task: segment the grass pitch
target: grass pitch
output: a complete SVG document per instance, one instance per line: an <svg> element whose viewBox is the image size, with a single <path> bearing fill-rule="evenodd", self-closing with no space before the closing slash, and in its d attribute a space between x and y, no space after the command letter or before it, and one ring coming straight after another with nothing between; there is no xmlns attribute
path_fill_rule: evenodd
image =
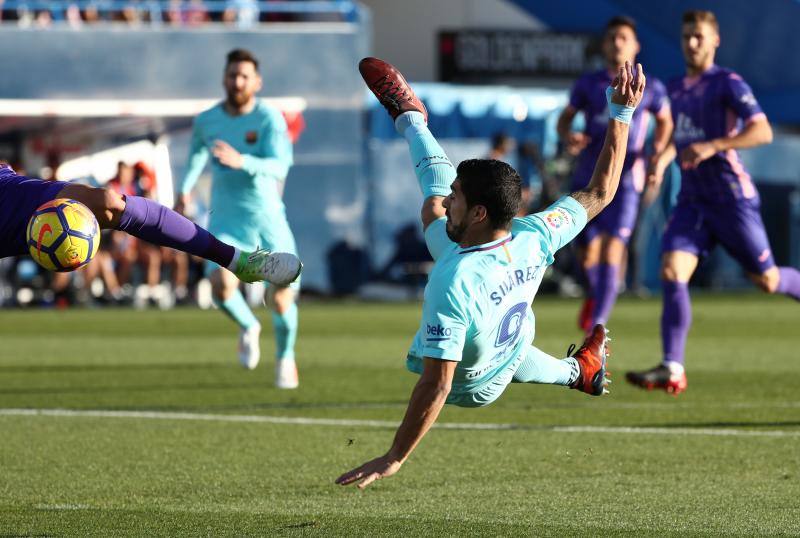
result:
<svg viewBox="0 0 800 538"><path fill-rule="evenodd" d="M616 380L608 397L594 398L558 387L513 384L498 402L477 411L446 407L439 422L460 424L459 429L433 429L399 474L361 492L332 484L335 476L387 450L395 430L382 422L399 422L416 377L404 370L404 356L419 319L419 304L302 304L298 348L301 388L286 392L272 388L272 345L268 329L264 332L262 364L251 373L237 367L235 327L219 313L190 310L136 312L127 310L39 311L0 311L0 535L53 536L332 536L485 536L800 535L800 308L782 297L742 296L696 296L688 352L689 391L679 397L641 391L623 383L624 370L654 366L659 357L659 301L621 300L612 319L613 354L609 366ZM537 347L562 356L570 342L581 340L574 326L578 301L537 298ZM22 415L19 409L65 409L74 414Z"/></svg>

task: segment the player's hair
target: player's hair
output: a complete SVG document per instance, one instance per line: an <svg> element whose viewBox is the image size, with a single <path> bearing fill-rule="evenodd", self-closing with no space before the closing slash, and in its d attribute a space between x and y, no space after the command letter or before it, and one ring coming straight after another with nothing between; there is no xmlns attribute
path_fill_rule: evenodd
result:
<svg viewBox="0 0 800 538"><path fill-rule="evenodd" d="M633 31L634 35L638 38L637 27L636 23L634 19L628 16L620 15L612 18L608 21L605 27L605 34L612 29L622 26L629 27Z"/></svg>
<svg viewBox="0 0 800 538"><path fill-rule="evenodd" d="M468 206L482 205L486 208L488 217L495 229L508 229L521 204L521 178L514 168L504 162L490 159L470 159L461 162L457 168L457 175Z"/></svg>
<svg viewBox="0 0 800 538"><path fill-rule="evenodd" d="M259 64L258 60L253 53L245 49L232 49L227 55L226 68L234 63L243 62L249 62L253 64L257 73L259 69Z"/></svg>
<svg viewBox="0 0 800 538"><path fill-rule="evenodd" d="M702 10L690 10L683 13L682 18L682 24L693 23L707 23L713 27L717 34L719 34L719 24L715 15L712 11Z"/></svg>

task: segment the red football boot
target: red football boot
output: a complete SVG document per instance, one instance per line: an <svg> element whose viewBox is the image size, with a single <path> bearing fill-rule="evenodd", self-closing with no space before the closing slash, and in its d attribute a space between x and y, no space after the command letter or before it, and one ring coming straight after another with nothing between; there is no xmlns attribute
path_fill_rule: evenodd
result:
<svg viewBox="0 0 800 538"><path fill-rule="evenodd" d="M609 392L606 387L611 382L607 377L606 364L610 353L608 332L602 324L596 324L580 348L572 355L578 362L580 369L579 377L570 387L598 397Z"/></svg>
<svg viewBox="0 0 800 538"><path fill-rule="evenodd" d="M685 372L678 374L673 374L668 367L662 364L655 367L649 370L637 372L632 371L626 372L626 379L629 383L648 390L658 389L663 390L670 394L677 395L685 391L687 387L687 378Z"/></svg>
<svg viewBox="0 0 800 538"><path fill-rule="evenodd" d="M415 111L422 113L427 123L428 114L426 108L416 95L400 72L390 64L374 57L368 57L361 60L359 64L359 70L368 87L395 120L403 112Z"/></svg>

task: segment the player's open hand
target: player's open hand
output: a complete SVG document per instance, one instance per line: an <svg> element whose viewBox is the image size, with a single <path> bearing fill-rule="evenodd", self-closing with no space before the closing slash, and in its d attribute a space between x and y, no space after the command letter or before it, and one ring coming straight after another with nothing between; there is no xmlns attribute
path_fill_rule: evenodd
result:
<svg viewBox="0 0 800 538"><path fill-rule="evenodd" d="M711 142L707 142L696 142L687 147L681 152L680 157L681 169L694 169L702 162L716 154L717 150Z"/></svg>
<svg viewBox="0 0 800 538"><path fill-rule="evenodd" d="M360 480L357 487L362 490L373 482L382 478L388 477L398 472L402 464L397 460L385 455L367 462L359 467L348 472L336 479L335 483L341 485L349 485Z"/></svg>
<svg viewBox="0 0 800 538"><path fill-rule="evenodd" d="M239 152L227 143L221 140L216 140L212 149L212 155L223 165L237 170L242 168L244 159Z"/></svg>
<svg viewBox="0 0 800 538"><path fill-rule="evenodd" d="M616 104L632 107L637 107L641 101L646 83L646 79L641 64L637 62L635 74L630 63L626 61L624 66L620 67L616 77L612 83L614 90L612 94L611 101Z"/></svg>

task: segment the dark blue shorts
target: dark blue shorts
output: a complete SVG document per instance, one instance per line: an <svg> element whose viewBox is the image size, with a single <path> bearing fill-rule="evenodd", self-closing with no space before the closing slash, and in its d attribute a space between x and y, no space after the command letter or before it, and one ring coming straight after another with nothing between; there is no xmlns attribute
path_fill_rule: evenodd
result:
<svg viewBox="0 0 800 538"><path fill-rule="evenodd" d="M19 255L28 253L26 230L29 219L36 209L44 203L56 198L58 194L68 183L56 181L46 181L17 175L10 167L0 165L0 258Z"/></svg>
<svg viewBox="0 0 800 538"><path fill-rule="evenodd" d="M748 273L761 274L775 265L766 232L757 203L746 201L712 204L686 200L679 200L670 217L662 242L662 253L674 251L682 251L691 253L697 256L705 256L718 242Z"/></svg>

